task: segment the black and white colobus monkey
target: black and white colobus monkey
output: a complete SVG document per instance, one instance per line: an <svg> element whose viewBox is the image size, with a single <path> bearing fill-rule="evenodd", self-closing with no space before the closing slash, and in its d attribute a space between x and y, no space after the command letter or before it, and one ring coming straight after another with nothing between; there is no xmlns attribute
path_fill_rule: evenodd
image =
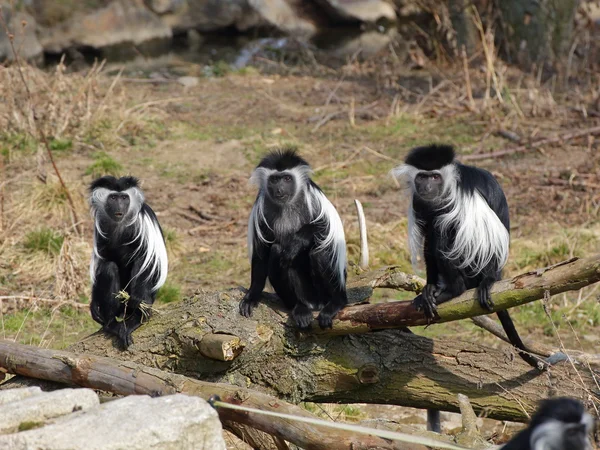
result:
<svg viewBox="0 0 600 450"><path fill-rule="evenodd" d="M572 398L555 398L542 401L537 411L533 416L527 428L518 433L515 437L502 447L501 450L587 450L592 448L589 436L594 426L594 420L591 415L586 412L582 403Z"/></svg>
<svg viewBox="0 0 600 450"><path fill-rule="evenodd" d="M488 171L456 162L452 146L440 145L417 147L410 151L403 164L393 170L394 176L405 181L411 192L411 199L408 215L409 241L413 265L419 253L424 254L428 282L420 295L415 298L415 305L431 318L435 315L436 306L460 295L468 289L477 288L479 301L483 308L492 309L490 290L494 282L501 279L501 271L507 261L509 252L509 210L503 190L497 181ZM533 367L538 367L538 360L525 352L525 348L507 311L498 311L497 314L510 341L519 351L520 356Z"/></svg>
<svg viewBox="0 0 600 450"><path fill-rule="evenodd" d="M346 245L342 222L335 208L318 186L310 178L311 170L309 164L292 150L271 152L258 164L250 180L260 188L248 222L248 245L251 262L251 287L240 303L240 313L248 318L256 306L268 278L275 291L290 310L293 322L302 330L311 326L313 310L320 310L318 321L321 328L331 327L333 317L347 304L346 287Z"/></svg>
<svg viewBox="0 0 600 450"><path fill-rule="evenodd" d="M94 180L90 187L90 203L95 225L94 238L94 246L90 267L90 274L92 281L91 315L95 321L101 324L106 332L116 335L121 345L126 348L132 344L131 333L140 326L144 318L148 316L150 310L142 305L152 305L156 296L156 292L164 283L167 277L168 263L166 248L161 228L157 218L153 211L145 202L143 193L134 177L123 177L119 179L111 176L105 176ZM130 297L125 302L119 291L125 291Z"/></svg>

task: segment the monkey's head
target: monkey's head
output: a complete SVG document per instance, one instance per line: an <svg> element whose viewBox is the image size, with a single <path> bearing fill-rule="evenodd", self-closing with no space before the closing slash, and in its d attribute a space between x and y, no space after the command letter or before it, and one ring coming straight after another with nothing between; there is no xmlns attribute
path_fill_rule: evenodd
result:
<svg viewBox="0 0 600 450"><path fill-rule="evenodd" d="M432 203L436 203L442 200L447 192L452 182L457 178L454 169L454 161L455 153L453 147L445 145L429 145L431 146L418 147L411 150L405 159L405 163L395 168L392 172L394 176L406 182L407 185L421 200Z"/></svg>
<svg viewBox="0 0 600 450"><path fill-rule="evenodd" d="M263 193L274 203L280 205L284 205L294 200L304 185L310 181L309 175L311 171L310 167L306 161L296 154L294 150L289 149L272 152L263 158L253 173L251 181L258 185Z"/></svg>
<svg viewBox="0 0 600 450"><path fill-rule="evenodd" d="M127 218L127 221L138 213L144 201L144 196L139 188L137 179L133 177L123 177L118 179L112 176L105 176L95 180L90 187L91 194L90 201L94 214L118 224Z"/></svg>
<svg viewBox="0 0 600 450"><path fill-rule="evenodd" d="M581 450L592 449L588 435L593 430L594 421L592 416L586 412L582 403L572 398L563 397L544 400L531 420L529 427L531 431L530 443L532 448L542 448L550 450Z"/></svg>

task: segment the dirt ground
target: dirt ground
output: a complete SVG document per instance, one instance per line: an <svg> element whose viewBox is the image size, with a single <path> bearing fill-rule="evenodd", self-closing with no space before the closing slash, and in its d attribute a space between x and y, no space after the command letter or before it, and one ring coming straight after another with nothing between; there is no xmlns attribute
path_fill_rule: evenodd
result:
<svg viewBox="0 0 600 450"><path fill-rule="evenodd" d="M257 190L247 182L252 170L266 151L293 145L312 164L315 179L340 211L348 239L350 274L358 259L358 230L353 201L360 198L365 208L371 254L370 267L398 264L411 272L406 232L406 198L388 173L413 146L434 142L454 144L462 157L508 149L549 137L555 141L520 153L475 162L497 176L506 192L511 212L511 256L504 274L512 275L576 256L590 255L598 251L600 196L599 140L589 137L559 141L560 136L600 125L597 107L598 82L564 91L507 68L504 85L489 89L478 68L471 71L473 103L469 100L463 71L450 68L404 69L386 63L353 63L336 70L310 65L297 70L273 61L272 67L249 68L216 76L200 76L202 68L180 61L130 62L122 73L119 65L106 66L101 73L43 73L27 70L37 122L27 117L28 101L15 68L1 69L3 105L0 109L0 146L4 157L0 245L0 336L49 347L64 347L98 328L85 311L89 296L87 268L92 247L92 225L86 204L87 187L95 176L108 173L139 176L147 199L165 228L170 261L169 279L159 296L158 304L175 301L198 290L224 289L250 283L246 239L247 218ZM560 335L566 347L598 353L600 310L596 286L551 298L548 317L539 302L518 308L513 315L522 335L558 347ZM35 123L46 130L59 169L73 197L83 234L77 235L66 199L43 148L28 134ZM449 333L464 340L481 339L494 346L504 345L466 321L418 330L429 337ZM411 296L387 291L378 294L378 301ZM55 307L67 299L83 303L84 307ZM519 136L519 144L506 138Z"/></svg>

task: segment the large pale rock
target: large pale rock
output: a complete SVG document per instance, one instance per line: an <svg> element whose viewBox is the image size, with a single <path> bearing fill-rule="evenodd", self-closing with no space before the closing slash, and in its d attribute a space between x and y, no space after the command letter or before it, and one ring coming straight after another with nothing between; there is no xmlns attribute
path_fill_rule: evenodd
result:
<svg viewBox="0 0 600 450"><path fill-rule="evenodd" d="M23 388L0 391L0 405L2 405L21 400L36 395L40 395L42 392L40 388L36 386L36 387Z"/></svg>
<svg viewBox="0 0 600 450"><path fill-rule="evenodd" d="M40 428L0 437L0 448L7 450L24 450L36 448L47 450L213 450L225 450L221 424L214 409L200 398L178 394L153 399L147 396L133 396L109 402L91 410L80 412L58 419L53 423Z"/></svg>
<svg viewBox="0 0 600 450"><path fill-rule="evenodd" d="M42 423L50 419L71 413L78 410L86 410L99 405L99 401L98 397L94 391L89 389L64 389L57 391L49 392L31 396L27 398L2 405L0 409L0 434L4 434L14 432L26 424L33 424ZM0 440L0 448L6 448L2 444Z"/></svg>
<svg viewBox="0 0 600 450"><path fill-rule="evenodd" d="M13 12L9 4L0 4L2 10L2 14L10 32L13 37L13 45L18 54L18 57L27 60L36 59L43 56L43 48L38 39L36 33L36 20L30 15L25 12ZM9 37L4 29L0 29L0 61L7 59L14 61L15 57Z"/></svg>

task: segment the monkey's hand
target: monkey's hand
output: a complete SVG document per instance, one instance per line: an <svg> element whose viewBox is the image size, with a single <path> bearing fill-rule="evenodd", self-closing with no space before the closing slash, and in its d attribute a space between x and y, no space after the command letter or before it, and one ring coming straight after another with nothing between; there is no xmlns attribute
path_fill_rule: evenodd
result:
<svg viewBox="0 0 600 450"><path fill-rule="evenodd" d="M307 330L311 329L313 317L312 311L306 306L298 302L291 312L291 317L292 319L300 330Z"/></svg>
<svg viewBox="0 0 600 450"><path fill-rule="evenodd" d="M424 288L421 294L416 297L413 301L413 303L416 309L424 312L425 316L429 319L433 318L437 315L436 311L437 307L437 298L441 292L439 288L434 284L427 284Z"/></svg>
<svg viewBox="0 0 600 450"><path fill-rule="evenodd" d="M248 318L251 317L253 309L258 305L258 300L254 299L248 291L241 301L239 305L239 311L241 315Z"/></svg>

